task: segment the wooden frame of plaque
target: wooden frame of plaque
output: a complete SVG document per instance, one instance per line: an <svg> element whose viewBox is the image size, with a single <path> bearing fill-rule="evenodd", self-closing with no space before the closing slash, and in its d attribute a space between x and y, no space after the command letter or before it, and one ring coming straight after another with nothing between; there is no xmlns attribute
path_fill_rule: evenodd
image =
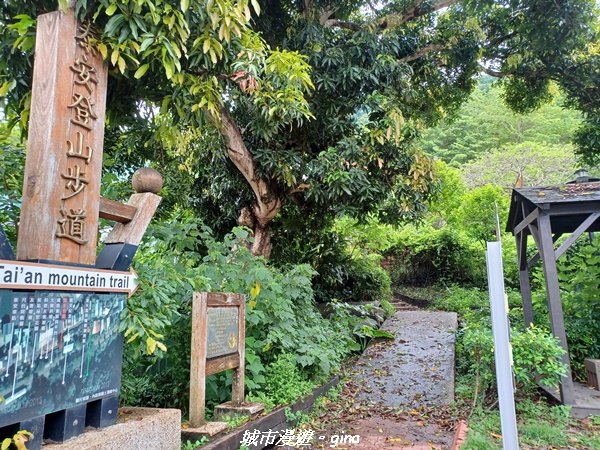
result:
<svg viewBox="0 0 600 450"><path fill-rule="evenodd" d="M241 405L244 401L245 324L245 296L241 294L217 293L203 293L194 293L192 307L192 327L190 377L190 427L199 428L206 424L205 415L205 387L206 377L229 369L234 369L232 388L232 404Z"/></svg>

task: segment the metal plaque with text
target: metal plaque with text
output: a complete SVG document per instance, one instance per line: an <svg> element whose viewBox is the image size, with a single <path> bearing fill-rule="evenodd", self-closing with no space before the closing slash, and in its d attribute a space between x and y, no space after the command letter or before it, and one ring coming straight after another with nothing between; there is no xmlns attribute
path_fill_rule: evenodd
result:
<svg viewBox="0 0 600 450"><path fill-rule="evenodd" d="M239 335L238 308L234 307L209 307L207 313L207 358L212 358L238 352Z"/></svg>

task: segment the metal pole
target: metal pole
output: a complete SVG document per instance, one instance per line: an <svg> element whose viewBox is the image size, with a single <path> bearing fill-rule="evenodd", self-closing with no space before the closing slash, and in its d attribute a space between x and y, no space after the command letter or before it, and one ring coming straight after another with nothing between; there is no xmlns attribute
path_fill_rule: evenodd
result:
<svg viewBox="0 0 600 450"><path fill-rule="evenodd" d="M516 418L512 364L512 353L509 340L508 306L504 287L504 283L501 242L488 242L486 255L491 313L492 317L492 328L494 340L494 350L501 423L504 450L519 450L516 422Z"/></svg>

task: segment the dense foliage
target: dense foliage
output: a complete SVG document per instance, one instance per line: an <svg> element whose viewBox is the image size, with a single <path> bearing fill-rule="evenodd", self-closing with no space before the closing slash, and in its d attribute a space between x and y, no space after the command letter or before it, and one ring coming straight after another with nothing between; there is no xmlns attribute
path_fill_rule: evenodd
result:
<svg viewBox="0 0 600 450"><path fill-rule="evenodd" d="M527 143L535 143L543 147L552 149L555 156L560 156L560 150L568 154L573 152L571 142L574 132L581 123L580 115L576 112L564 108L564 100L556 89L554 91L553 100L536 110L526 114L515 113L503 102L501 89L490 77L482 76L476 89L465 104L457 112L454 117L449 117L437 126L426 130L419 142L425 152L440 159L456 167L475 161L487 153L517 147ZM547 169L556 164L550 161L543 165ZM514 174L512 182L517 180Z"/></svg>
<svg viewBox="0 0 600 450"><path fill-rule="evenodd" d="M558 268L562 302L569 349L574 378L585 383L587 378L584 367L584 359L589 358L595 359L600 358L600 308L597 299L600 294L600 245L596 239L592 242L582 236L576 246L568 251L565 256L558 260ZM536 281L539 289L534 295L534 301L535 321L545 326L549 326L549 315L541 270L536 273Z"/></svg>
<svg viewBox="0 0 600 450"><path fill-rule="evenodd" d="M10 241L15 245L18 232L18 222L20 213L21 195L21 188L23 183L24 153L22 146L18 144L18 139L6 127L1 121L0 123L0 223Z"/></svg>
<svg viewBox="0 0 600 450"><path fill-rule="evenodd" d="M489 302L487 292L478 290L453 287L448 293L435 302L435 307L458 312L460 320L460 328L457 337L457 369L460 379L459 394L473 398L475 402L487 403L496 401L496 378L494 364L494 343L492 335ZM534 326L524 327L520 307L519 293L511 292L509 296L511 325L511 338L516 386L519 390L518 395L522 398L536 388L537 377L549 386L557 386L566 369L561 360L564 351L560 346L557 338L553 337L547 328L539 328Z"/></svg>
<svg viewBox="0 0 600 450"><path fill-rule="evenodd" d="M315 214L330 218L341 213L361 217L371 212L388 221L412 220L422 214L431 190L431 164L410 145L423 129L456 111L474 87L477 74L481 71L500 77L505 101L518 111L530 111L550 98L553 82L562 86L568 106L584 111L585 125L577 139L586 155L594 157L594 125L598 113L595 3L591 0L549 1L440 1L332 2L328 1L274 2L214 0L206 3L170 0L79 0L74 3L79 16L92 19L101 32L97 48L111 64L108 105L107 153L121 172L148 160L165 168L171 203L184 196L184 203L206 211L221 211L218 222L229 229L235 220L254 229L254 254L269 255L272 220L290 204L298 205L304 215ZM21 2L9 1L0 3L0 87L8 117L26 127L36 15L56 8L54 0ZM297 233L303 224L294 223Z"/></svg>
<svg viewBox="0 0 600 450"><path fill-rule="evenodd" d="M241 293L247 295L246 328L246 388L251 396L258 396L267 403L276 404L290 400L284 385L276 387L286 379L298 381L297 392L288 387L293 394L305 392L307 386L336 370L344 357L361 348L360 342L377 325L364 308L335 304L328 320L316 308L311 280L315 272L307 265L297 265L279 269L267 265L264 259L252 256L244 242L250 238L247 230L237 228L222 241L215 240L209 229L193 219L172 217L167 223L154 226L137 258L136 269L140 272L141 289L130 301L122 322L122 328L128 341L124 381L124 400L129 403L157 406L176 406L187 412L190 342L190 316L192 292L205 290ZM210 404L224 401L229 394L230 376L221 374L207 380L207 399Z"/></svg>
<svg viewBox="0 0 600 450"><path fill-rule="evenodd" d="M110 65L104 193L113 198L127 197L124 181L139 165L159 166L166 179L163 207L136 258L141 287L123 315L122 329L127 340L123 395L125 403L187 408L191 300L193 291L230 291L247 295L246 387L250 397L272 406L295 399L340 366L342 360L376 335L374 317L381 313L345 301L390 300L393 283L452 285L460 282L470 289L452 287L438 305L462 315L458 347L458 371L476 387L475 399L492 399L494 378L487 298L480 290L485 285L484 242L496 238L496 207L502 229L507 215L507 188L521 175L527 183L555 183L570 177L576 152L594 161L599 147L598 21L595 1L353 1L264 2L255 0L192 2L185 0L76 0L77 15L93 21L99 30L96 46ZM0 91L2 114L0 153L0 221L15 241L24 150L15 133L27 130L36 15L56 9L56 1L0 2ZM576 248L561 267L564 303L574 368L580 372L583 357L598 356L598 246ZM563 372L560 347L547 331L545 304L539 280L536 288L536 327L522 327L515 294L511 296L516 380L520 387L532 388L534 374L553 384ZM209 405L227 399L231 374L220 374L207 380ZM511 237L503 235L508 286L516 286L515 252ZM426 152L449 163L433 162L413 145L426 128L454 115L455 120L424 134L419 142ZM461 109L482 71L501 79L493 88L485 77L471 102ZM514 116L499 100L518 112L531 112L547 101L550 105L526 116ZM567 144L577 126L576 149ZM577 109L582 115L566 112L562 107ZM329 303L322 314L316 303Z"/></svg>

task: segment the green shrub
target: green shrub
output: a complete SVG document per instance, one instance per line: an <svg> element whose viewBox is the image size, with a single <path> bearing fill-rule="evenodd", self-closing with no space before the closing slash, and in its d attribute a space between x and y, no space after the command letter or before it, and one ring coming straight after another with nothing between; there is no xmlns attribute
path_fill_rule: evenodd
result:
<svg viewBox="0 0 600 450"><path fill-rule="evenodd" d="M315 385L306 378L306 374L301 371L296 362L296 357L288 353L282 353L270 364L266 367L266 376L269 382L264 388L264 392L269 401L276 405L284 405L292 402L310 393Z"/></svg>
<svg viewBox="0 0 600 450"><path fill-rule="evenodd" d="M291 261L308 264L316 271L313 281L314 297L318 303L328 303L333 299L352 302L379 301L384 303L391 300L391 281L388 274L381 266L381 249L386 248L394 242L397 231L393 227L379 224L376 220L369 220L365 223L358 223L356 220L344 217L336 219L334 223L324 222L322 218L288 207L286 215L275 222L274 231L278 238L274 242L272 254L272 264L283 265Z"/></svg>
<svg viewBox="0 0 600 450"><path fill-rule="evenodd" d="M466 288L458 286L451 286L445 289L445 295L435 299L434 304L435 309L458 312L460 323L468 325L476 324L490 326L491 322L491 317L489 297L488 291L475 288ZM508 289L507 293L509 309L509 318L513 327L519 328L523 328L523 321L522 304L520 292Z"/></svg>
<svg viewBox="0 0 600 450"><path fill-rule="evenodd" d="M386 252L386 256L392 261L391 277L394 284L425 285L436 283L444 283L448 284L463 283L484 286L485 270L484 253L475 241L467 239L464 235L448 227L436 229L430 226L424 226L419 228L411 227L406 227L402 230L400 241Z"/></svg>
<svg viewBox="0 0 600 450"><path fill-rule="evenodd" d="M347 271L345 285L345 291L347 295L343 300L364 302L375 301L388 301L392 298L391 283L391 279L387 272L382 268L376 255L366 256L362 255L351 259L347 263Z"/></svg>
<svg viewBox="0 0 600 450"><path fill-rule="evenodd" d="M600 296L600 243L597 239L593 243L583 240L570 249L564 257L558 261L558 269L561 292L561 297L573 376L576 380L583 381L587 380L583 363L586 358L600 358L600 304L598 300ZM542 271L536 271L534 275L534 284L540 288L533 294L534 316L536 323L549 327L549 315Z"/></svg>
<svg viewBox="0 0 600 450"><path fill-rule="evenodd" d="M446 290L446 294L440 298L435 300L435 308L446 311L453 311L457 313L461 322L468 324L490 323L490 316L489 299L487 291L482 291L476 288L464 288L456 286L452 286Z"/></svg>
<svg viewBox="0 0 600 450"><path fill-rule="evenodd" d="M23 177L25 158L25 151L22 145L18 143L18 139L16 136L16 129L9 137L4 123L0 121L0 137L2 138L0 144L0 226L2 227L13 247L16 247L18 225L21 205L21 192L23 184Z"/></svg>
<svg viewBox="0 0 600 450"><path fill-rule="evenodd" d="M457 333L456 349L457 353L457 370L460 375L477 385L478 399L495 398L496 380L495 373L494 350L488 292L477 289L468 289L455 286L447 289L447 295L435 300L435 308L457 312L461 326ZM523 327L520 294L513 291L508 291L509 307L509 316L511 323L511 341L514 365L513 369L517 387L523 394L536 388L536 377L546 385L557 386L566 369L561 360L564 351L557 340L546 328L531 326L527 328Z"/></svg>
<svg viewBox="0 0 600 450"><path fill-rule="evenodd" d="M511 329L511 340L516 388L526 392L536 388L536 376L543 383L549 386L558 386L561 377L566 373L566 368L560 360L564 352L557 339L547 331L536 327L532 326L523 331ZM461 372L479 378L479 391L483 397L490 394L495 399L495 392L496 382L494 356L494 344L491 329L477 326L472 326L461 330L457 344L458 361L460 361L458 368Z"/></svg>

